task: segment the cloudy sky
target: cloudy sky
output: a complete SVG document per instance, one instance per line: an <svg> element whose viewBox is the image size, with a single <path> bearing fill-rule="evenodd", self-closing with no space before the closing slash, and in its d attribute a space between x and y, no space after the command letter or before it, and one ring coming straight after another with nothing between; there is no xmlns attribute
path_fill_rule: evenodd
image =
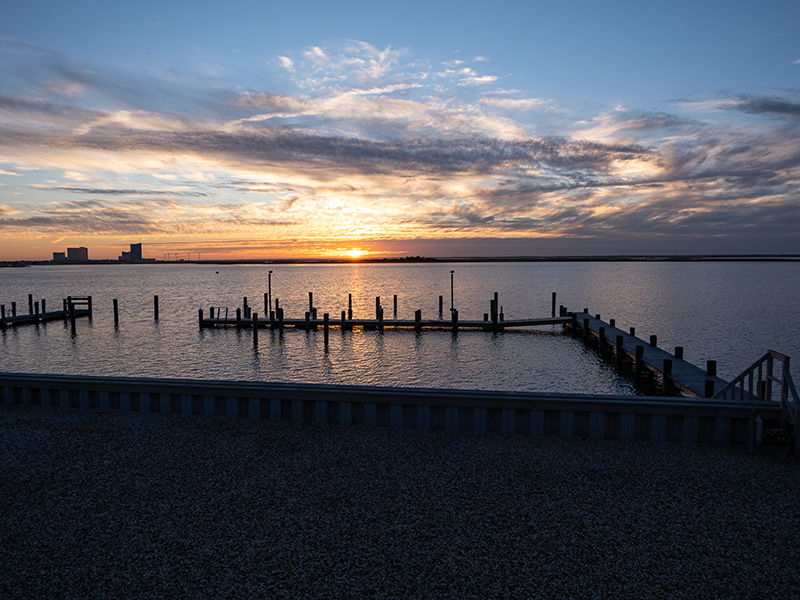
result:
<svg viewBox="0 0 800 600"><path fill-rule="evenodd" d="M3 9L0 24L0 260L46 259L69 246L88 246L90 258L114 258L132 242L144 242L146 256L162 258L168 253L205 258L335 257L363 252L378 256L499 256L599 254L800 253L800 1L598 1L401 2L152 2L26 0Z"/></svg>

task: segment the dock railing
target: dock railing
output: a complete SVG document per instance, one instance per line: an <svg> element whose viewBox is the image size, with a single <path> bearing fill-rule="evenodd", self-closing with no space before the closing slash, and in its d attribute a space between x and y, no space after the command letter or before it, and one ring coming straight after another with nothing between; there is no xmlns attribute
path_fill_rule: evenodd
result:
<svg viewBox="0 0 800 600"><path fill-rule="evenodd" d="M800 455L800 448L797 443L797 424L800 419L800 398L790 372L790 357L771 350L770 350L715 395L715 399L748 400L755 400L769 402L779 402L781 411L780 422L780 427L790 429L794 439L795 453ZM776 363L780 364L780 375L776 374ZM777 388L777 399L773 396Z"/></svg>

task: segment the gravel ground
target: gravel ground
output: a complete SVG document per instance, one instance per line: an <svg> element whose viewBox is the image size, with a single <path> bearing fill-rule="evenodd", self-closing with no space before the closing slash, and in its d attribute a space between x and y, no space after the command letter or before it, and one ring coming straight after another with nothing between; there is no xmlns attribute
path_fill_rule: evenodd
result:
<svg viewBox="0 0 800 600"><path fill-rule="evenodd" d="M695 446L350 427L214 417L69 410L0 404L0 598L535 598L791 598L800 591L800 470L794 458L781 462L739 447Z"/></svg>

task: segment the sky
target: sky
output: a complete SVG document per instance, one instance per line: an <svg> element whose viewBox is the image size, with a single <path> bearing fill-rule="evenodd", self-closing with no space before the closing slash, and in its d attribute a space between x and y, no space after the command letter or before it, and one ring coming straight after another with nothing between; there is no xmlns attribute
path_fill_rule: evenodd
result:
<svg viewBox="0 0 800 600"><path fill-rule="evenodd" d="M115 258L132 243L143 243L146 258L250 259L431 256L436 257L671 254L800 254L800 1L640 1L356 2L191 1L2 1L0 27L0 260L45 260L69 247L86 246L92 259Z"/></svg>

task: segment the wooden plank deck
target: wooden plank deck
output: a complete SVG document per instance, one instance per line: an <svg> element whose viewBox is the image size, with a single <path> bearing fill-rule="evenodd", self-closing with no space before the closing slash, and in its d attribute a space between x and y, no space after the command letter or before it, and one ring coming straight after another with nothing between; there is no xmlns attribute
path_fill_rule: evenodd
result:
<svg viewBox="0 0 800 600"><path fill-rule="evenodd" d="M12 317L7 317L4 319L0 319L0 328L11 326L34 324L41 322L69 319L69 312L61 310L59 311L51 311L37 314L19 315ZM87 309L75 309L75 318L91 316L91 311Z"/></svg>
<svg viewBox="0 0 800 600"><path fill-rule="evenodd" d="M643 353L640 359L642 368L646 368L660 377L664 378L664 360L672 360L672 371L669 377L669 383L687 395L700 398L706 397L706 387L708 379L714 382L713 390L720 390L729 383L716 376L708 375L706 371L687 361L679 358L665 350L651 345L650 343L587 313L573 313L574 319L572 326L576 325L581 331L586 323L588 327L587 334L600 340L600 329L604 328L604 344L616 348L616 336L622 336L622 345L621 350L632 360L636 361L636 346L643 346ZM748 401L755 398L743 398Z"/></svg>
<svg viewBox="0 0 800 600"><path fill-rule="evenodd" d="M438 319L424 319L419 321L404 319L385 319L381 321L374 319L347 319L343 321L338 318L329 320L329 327L337 329L359 327L366 329L375 329L379 327L395 329L413 329L418 326L422 329L433 330L449 330L453 328L453 324L450 320ZM548 317L542 318L499 321L495 326L492 321L459 320L457 324L458 329L496 330L501 331L507 328L533 327L562 324L568 323L571 319L567 317ZM241 328L253 328L253 318L246 319L242 318L240 322L233 318L205 318L200 320L200 328L229 327L236 327L238 323ZM306 319L283 319L283 326L298 329L306 329ZM257 327L277 329L280 321L258 317ZM309 326L314 329L322 328L324 324L324 319L308 319Z"/></svg>

